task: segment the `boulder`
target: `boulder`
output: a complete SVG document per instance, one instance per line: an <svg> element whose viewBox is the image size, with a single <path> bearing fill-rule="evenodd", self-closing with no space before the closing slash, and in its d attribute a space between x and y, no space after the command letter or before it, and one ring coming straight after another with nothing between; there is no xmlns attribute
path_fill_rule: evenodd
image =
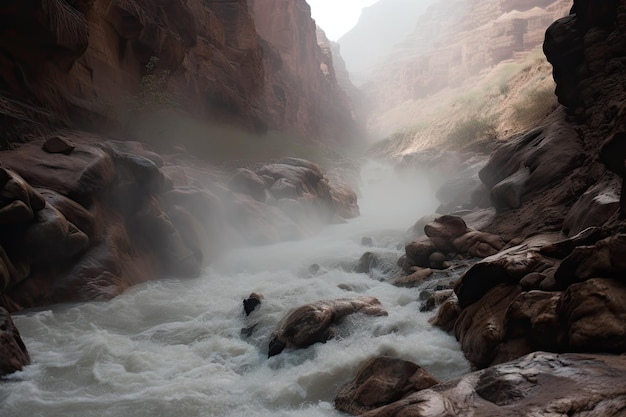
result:
<svg viewBox="0 0 626 417"><path fill-rule="evenodd" d="M45 205L45 201L41 195L36 191L17 173L0 167L0 180L2 178L0 192L0 225L20 223L27 223L33 220L34 214L43 209Z"/></svg>
<svg viewBox="0 0 626 417"><path fill-rule="evenodd" d="M22 370L24 366L30 364L30 358L27 350L22 340L18 330L15 326L8 311L0 306L0 377L18 371Z"/></svg>
<svg viewBox="0 0 626 417"><path fill-rule="evenodd" d="M465 375L452 381L410 394L393 403L362 414L361 417L389 417L398 416L433 417L456 416L485 416L516 417L521 415L532 416L559 416L588 417L592 416L613 417L621 416L626 405L626 387L623 382L623 376L626 371L626 356L545 353L535 352L517 360Z"/></svg>
<svg viewBox="0 0 626 417"><path fill-rule="evenodd" d="M377 298L369 296L363 296L351 299L339 299L327 301L320 301L302 306L292 311L280 321L272 334L269 346L268 357L278 355L286 348L304 348L319 342L324 342L333 337L334 331L333 326L339 322L345 316L356 313L361 313L374 316L384 316L388 315Z"/></svg>
<svg viewBox="0 0 626 417"><path fill-rule="evenodd" d="M21 261L31 264L62 264L70 260L87 248L89 244L89 239L87 235L66 219L61 212L51 205L47 203L44 208L37 213L35 222L26 227L22 233L16 237L11 246L11 256L17 261Z"/></svg>
<svg viewBox="0 0 626 417"><path fill-rule="evenodd" d="M498 211L521 207L522 203L522 196L525 192L525 187L530 177L530 167L524 166L514 173L502 180L492 187L490 194L490 199L492 204Z"/></svg>
<svg viewBox="0 0 626 417"><path fill-rule="evenodd" d="M562 339L563 331L560 324L557 311L557 306L561 297L561 292L549 292L536 290L522 293L511 302L506 313L506 339L524 338L532 350L555 351L560 351L562 347Z"/></svg>
<svg viewBox="0 0 626 417"><path fill-rule="evenodd" d="M475 230L471 230L453 240L453 245L458 251L474 257L479 257L483 258L494 255L499 252L505 245L505 243L499 236Z"/></svg>
<svg viewBox="0 0 626 417"><path fill-rule="evenodd" d="M554 265L553 261L540 255L539 250L540 246L526 243L505 250L495 255L486 258L475 264L461 276L455 285L455 291L458 297L461 307L466 307L477 301L492 288L500 284L516 284L525 276L533 272L541 272Z"/></svg>
<svg viewBox="0 0 626 417"><path fill-rule="evenodd" d="M444 301L439 307L435 316L434 316L429 319L429 323L446 331L452 331L456 322L460 315L462 310L458 302L457 296L454 293Z"/></svg>
<svg viewBox="0 0 626 417"><path fill-rule="evenodd" d="M626 269L626 234L618 234L599 241L592 246L578 246L563 260L555 273L555 281L563 288L573 283L583 281L590 278L597 277L614 277L623 279L623 273Z"/></svg>
<svg viewBox="0 0 626 417"><path fill-rule="evenodd" d="M425 233L433 242L437 248L443 251L453 250L455 248L450 243L450 242L468 232L468 228L463 219L457 216L445 215L439 217L432 222L427 224L424 228Z"/></svg>
<svg viewBox="0 0 626 417"><path fill-rule="evenodd" d="M601 183L592 187L576 200L564 219L562 230L569 236L574 236L583 231L591 227L601 227L619 210L620 204L620 198L617 192L617 187L612 187L605 183Z"/></svg>
<svg viewBox="0 0 626 417"><path fill-rule="evenodd" d="M366 412L397 401L408 394L429 388L439 383L439 381L418 365L412 362L387 356L380 356L369 360L361 366L353 380L341 389L334 400L335 408L353 415L360 415Z"/></svg>
<svg viewBox="0 0 626 417"><path fill-rule="evenodd" d="M557 307L559 319L566 336L566 349L573 351L602 352L610 352L621 353L626 351L626 283L611 279L593 278L581 283L570 285L560 299Z"/></svg>
<svg viewBox="0 0 626 417"><path fill-rule="evenodd" d="M76 147L69 141L62 137L58 136L55 136L48 139L43 143L42 148L45 151L49 153L59 153L69 155Z"/></svg>
<svg viewBox="0 0 626 417"><path fill-rule="evenodd" d="M509 352L504 350L501 345L505 340L506 333L505 320L507 310L512 301L519 296L522 291L518 285L499 284L491 289L477 302L463 309L454 326L454 332L461 345L462 350L469 361L480 369L495 363L501 363L514 358L508 356Z"/></svg>

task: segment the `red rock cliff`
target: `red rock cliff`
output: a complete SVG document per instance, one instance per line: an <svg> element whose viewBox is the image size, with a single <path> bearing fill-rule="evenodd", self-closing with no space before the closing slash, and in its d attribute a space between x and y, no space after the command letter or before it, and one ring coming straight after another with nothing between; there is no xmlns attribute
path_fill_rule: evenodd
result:
<svg viewBox="0 0 626 417"><path fill-rule="evenodd" d="M305 2L258 2L271 21L258 12L256 25L246 0L225 1L175 0L9 0L0 5L0 120L5 128L0 139L11 142L26 131L36 133L55 124L101 130L118 130L127 125L143 89L154 89L194 116L214 121L239 124L249 128L286 130L306 136L335 138L344 136L351 128L348 105L336 83L334 73L324 74L319 67L323 57L315 40L315 25ZM150 85L141 84L151 57L159 59L154 70L159 77ZM271 24L288 31L283 38L271 35ZM257 28L265 39L258 37Z"/></svg>
<svg viewBox="0 0 626 417"><path fill-rule="evenodd" d="M318 43L315 23L311 18L311 10L305 0L248 0L250 8L254 16L258 31L263 41L265 76L264 101L267 105L268 114L272 125L309 137L319 138L326 141L330 140L349 141L355 135L356 125L347 96L338 84L330 52L322 49Z"/></svg>

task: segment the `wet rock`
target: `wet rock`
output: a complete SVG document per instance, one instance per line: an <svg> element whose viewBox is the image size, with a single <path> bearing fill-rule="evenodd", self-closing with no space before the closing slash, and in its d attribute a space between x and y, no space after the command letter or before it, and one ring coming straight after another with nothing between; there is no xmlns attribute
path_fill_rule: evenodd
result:
<svg viewBox="0 0 626 417"><path fill-rule="evenodd" d="M567 257L577 246L582 246L593 245L598 241L607 237L605 231L598 227L589 227L569 238L557 241L542 247L539 251L542 255L560 259Z"/></svg>
<svg viewBox="0 0 626 417"><path fill-rule="evenodd" d="M615 190L611 188L608 184L598 184L587 191L580 197L576 201L567 214L563 222L563 231L569 236L573 236L578 234L591 227L600 227L606 223L619 209L619 198Z"/></svg>
<svg viewBox="0 0 626 417"><path fill-rule="evenodd" d="M525 191L525 187L530 177L530 167L524 166L514 173L493 186L490 193L490 198L493 205L497 210L505 210L513 208L519 208L522 204L522 196Z"/></svg>
<svg viewBox="0 0 626 417"><path fill-rule="evenodd" d="M429 256L438 249L435 246L428 237L424 236L406 245L405 250L406 256L404 264L402 265L406 272L411 266L426 267L424 268L430 267L430 263Z"/></svg>
<svg viewBox="0 0 626 417"><path fill-rule="evenodd" d="M465 253L471 256L484 258L498 253L505 245L505 243L499 236L483 232L472 230L453 240L454 247L460 252Z"/></svg>
<svg viewBox="0 0 626 417"><path fill-rule="evenodd" d="M49 153L59 153L63 154L68 155L76 148L71 142L64 138L58 136L54 136L46 140L42 146L43 150Z"/></svg>
<svg viewBox="0 0 626 417"><path fill-rule="evenodd" d="M595 277L621 277L626 268L626 234L620 234L598 241L594 246L577 246L561 263L555 274L555 281L563 288L573 283L578 282Z"/></svg>
<svg viewBox="0 0 626 417"><path fill-rule="evenodd" d="M27 350L22 340L18 330L15 326L8 311L0 306L0 377L18 371L22 370L24 366L30 364L30 358Z"/></svg>
<svg viewBox="0 0 626 417"><path fill-rule="evenodd" d="M533 416L566 415L580 417L587 416L620 417L626 405L626 387L623 383L623 375L626 370L626 356L570 354L536 352L509 363L498 365L488 369L468 374L454 380L411 394L389 405L364 413L362 417L416 416L425 417L462 416L468 415L512 417L522 415Z"/></svg>
<svg viewBox="0 0 626 417"><path fill-rule="evenodd" d="M418 285L423 282L429 277L433 275L433 270L429 268L425 268L413 267L410 274L396 278L392 281L394 285L404 287L413 287Z"/></svg>
<svg viewBox="0 0 626 417"><path fill-rule="evenodd" d="M66 219L63 214L50 204L46 204L44 208L37 213L35 222L29 225L13 242L11 246L11 252L16 259L31 264L61 264L71 259L86 249L89 244L89 237Z"/></svg>
<svg viewBox="0 0 626 417"><path fill-rule="evenodd" d="M435 246L440 250L444 252L448 252L455 249L451 242L455 239L463 235L469 231L463 219L457 216L444 215L429 223L424 228L425 234L429 237Z"/></svg>
<svg viewBox="0 0 626 417"><path fill-rule="evenodd" d="M20 175L13 171L0 168L0 175L3 179L3 183L0 189L0 225L4 224L27 223L32 221L36 212L42 210L45 205L45 201L42 196L31 187Z"/></svg>
<svg viewBox="0 0 626 417"><path fill-rule="evenodd" d="M278 355L286 348L304 348L319 342L324 342L333 337L334 332L333 325L337 324L342 318L350 314L359 313L376 316L383 316L388 315L377 298L369 296L363 296L351 299L339 299L327 301L320 301L302 306L292 311L284 318L280 322L272 334L269 346L268 357Z"/></svg>
<svg viewBox="0 0 626 417"><path fill-rule="evenodd" d="M254 172L248 169L240 168L236 170L228 181L228 187L233 191L247 194L256 199L257 201L264 202L266 198L266 185L264 180Z"/></svg>
<svg viewBox="0 0 626 417"><path fill-rule="evenodd" d="M454 295L454 290L450 289L441 290L435 291L431 293L427 293L424 301L420 307L420 311L432 311L437 307L441 305L449 299ZM420 294L420 298L422 298L422 294Z"/></svg>
<svg viewBox="0 0 626 417"><path fill-rule="evenodd" d="M335 399L335 408L353 415L360 415L366 412L397 401L407 394L431 387L439 383L437 379L415 363L387 356L380 356L370 360L361 366L357 374L353 380L341 389Z"/></svg>
<svg viewBox="0 0 626 417"><path fill-rule="evenodd" d="M506 338L511 339L522 338L526 340L532 350L559 351L562 347L562 331L557 312L557 306L561 297L561 292L530 291L522 293L512 301L506 313Z"/></svg>
<svg viewBox="0 0 626 417"><path fill-rule="evenodd" d="M439 307L435 316L429 319L429 323L446 331L452 331L460 315L462 310L458 302L457 296L454 293L444 301Z"/></svg>
<svg viewBox="0 0 626 417"><path fill-rule="evenodd" d="M510 248L490 257L484 259L474 265L462 275L455 285L455 291L462 307L466 307L477 301L492 288L501 283L516 284L525 276L533 272L541 272L552 266L554 262L549 259L542 257L539 253L540 244L534 245L524 244Z"/></svg>
<svg viewBox="0 0 626 417"><path fill-rule="evenodd" d="M506 352L500 352L501 344L506 338L505 316L510 304L521 292L521 286L501 284L489 290L480 300L468 307L463 309L458 319L454 325L454 332L467 359L479 368L487 367L495 361L503 362L514 358L506 357Z"/></svg>
<svg viewBox="0 0 626 417"><path fill-rule="evenodd" d="M251 293L247 298L243 300L243 306L246 316L250 315L256 308L258 306L261 304L261 300L264 298L262 294L256 293Z"/></svg>
<svg viewBox="0 0 626 417"><path fill-rule="evenodd" d="M618 280L594 278L587 281L569 286L559 301L558 312L560 322L565 325L563 330L566 335L566 348L573 351L613 352L620 353L626 351L626 284Z"/></svg>

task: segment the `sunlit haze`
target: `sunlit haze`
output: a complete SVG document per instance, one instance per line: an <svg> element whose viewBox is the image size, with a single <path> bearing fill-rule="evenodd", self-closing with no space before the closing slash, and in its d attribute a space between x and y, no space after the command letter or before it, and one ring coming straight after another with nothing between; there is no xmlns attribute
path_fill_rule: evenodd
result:
<svg viewBox="0 0 626 417"><path fill-rule="evenodd" d="M355 26L358 21L362 9L379 1L377 0L307 0L307 3L311 6L312 16L316 21L317 25L321 27L325 32L328 38L335 41Z"/></svg>

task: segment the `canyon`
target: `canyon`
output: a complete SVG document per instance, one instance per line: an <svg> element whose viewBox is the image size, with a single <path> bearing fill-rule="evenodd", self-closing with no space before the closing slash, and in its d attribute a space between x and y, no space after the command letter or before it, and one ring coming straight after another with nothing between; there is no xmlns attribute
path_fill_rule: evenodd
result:
<svg viewBox="0 0 626 417"><path fill-rule="evenodd" d="M625 213L626 3L622 0L587 1L459 1L433 4L418 21L418 28L359 91L351 82L339 49L315 24L305 0L200 1L120 0L35 0L6 2L0 8L0 264L0 372L17 384L29 384L46 362L34 363L10 314L33 330L57 316L99 317L142 297L168 300L157 306L176 318L125 337L149 351L159 344L201 350L192 363L213 370L242 356L246 359L221 375L272 375L315 363L318 355L335 359L346 342L369 347L370 339L388 338L372 352L360 353L329 373L307 370L269 402L287 400L291 411L306 412L288 393L308 404L324 403L337 380L356 373L352 382L336 392L335 407L351 414L369 416L520 415L618 416L624 413L625 289ZM364 139L364 124L419 99L451 89L464 88L503 63L528 55L539 44L551 66L557 104L528 128L505 137L479 137L471 142L376 151L394 163L394 171L435 188L439 206L400 236L376 233L339 242L311 240L319 251L367 251L359 258L334 262L310 258L304 239L334 228L348 230L360 217L359 163L339 152ZM263 149L277 131L321 148L325 164L294 156L207 164L197 138L158 129L185 119L240 127L257 141L248 151ZM393 346L411 324L418 327L417 303L433 325L419 335L453 338L469 366L448 380L433 376L416 363L420 346ZM128 357L107 345L94 358L125 358L104 371L95 365L86 378L100 381L124 367L124 375L153 374L146 358ZM253 292L260 311L245 312L251 319L227 318L238 279L255 289L265 273L267 297ZM204 328L200 334L177 329L172 344L165 336L174 325L189 321ZM211 315L228 324L213 335L201 310L214 303ZM268 350L262 333L274 325L280 349ZM123 335L77 322L86 335ZM8 387L7 410L26 401ZM286 318L282 300L305 302ZM427 195L403 190L403 200L428 200ZM176 300L167 287L176 284L189 300ZM315 378L323 385L323 395L306 391ZM374 307L369 328L357 313ZM148 310L131 318L155 315L150 303L132 306ZM233 275L220 269L219 259L232 261ZM330 297L334 300L303 300L303 294ZM376 105L367 107L354 99L364 96ZM407 204L387 201L397 213ZM205 360L217 345L218 359ZM351 364L366 357L357 373ZM394 351L415 361L389 357ZM35 352L42 359L42 347L38 338ZM297 262L296 273L282 271ZM216 398L200 390L197 398ZM171 283L148 285L166 277ZM200 134L207 144L218 139Z"/></svg>

